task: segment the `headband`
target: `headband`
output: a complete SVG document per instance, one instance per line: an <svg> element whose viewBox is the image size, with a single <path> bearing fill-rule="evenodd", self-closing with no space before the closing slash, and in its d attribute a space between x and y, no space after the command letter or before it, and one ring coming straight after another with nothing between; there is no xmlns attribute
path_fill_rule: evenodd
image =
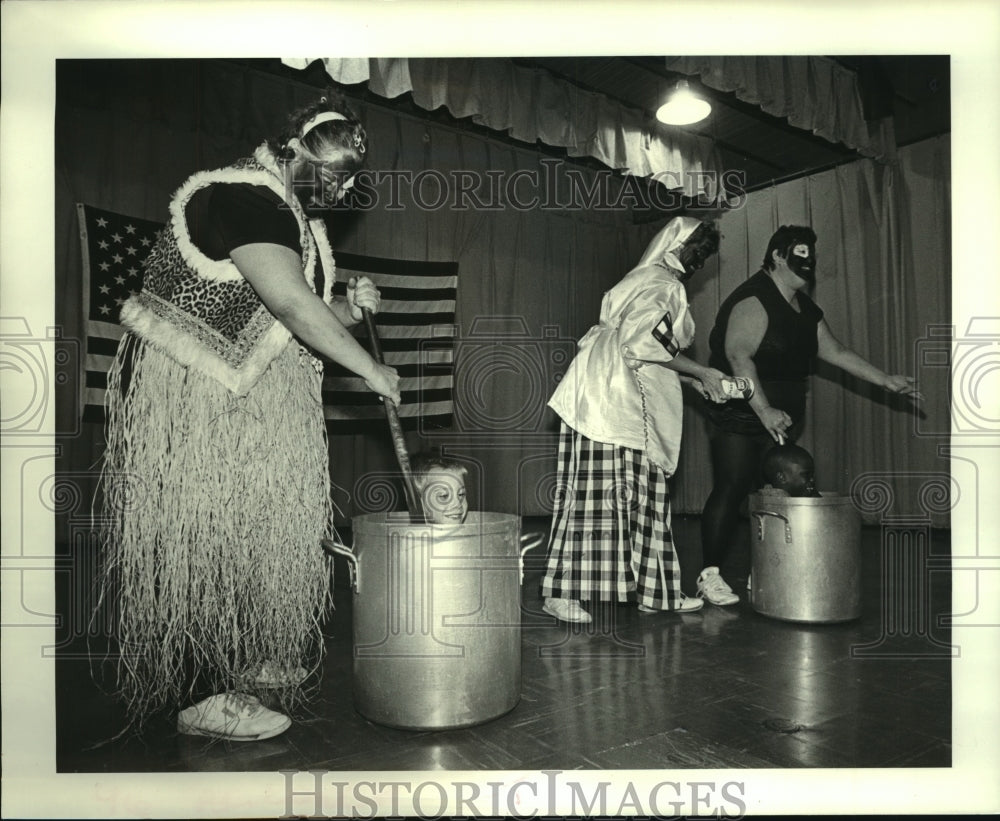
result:
<svg viewBox="0 0 1000 821"><path fill-rule="evenodd" d="M347 117L337 112L329 111L319 113L309 120L303 127L300 134L300 138L304 136L315 127L324 122L336 120L347 120Z"/></svg>

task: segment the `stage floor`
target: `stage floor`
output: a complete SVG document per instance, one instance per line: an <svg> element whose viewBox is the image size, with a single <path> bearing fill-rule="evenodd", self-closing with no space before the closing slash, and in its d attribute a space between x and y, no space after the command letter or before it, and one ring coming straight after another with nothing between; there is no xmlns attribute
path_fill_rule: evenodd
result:
<svg viewBox="0 0 1000 821"><path fill-rule="evenodd" d="M561 624L542 612L539 588L545 548L528 555L522 594L522 696L512 712L488 723L466 729L434 732L395 730L369 722L353 709L351 663L351 595L343 572L335 588L336 610L325 626L328 648L317 698L284 735L257 743L231 743L177 734L172 714L152 720L142 738L129 737L94 747L122 727L122 709L93 683L89 663L78 655L79 643L66 647L57 665L57 767L59 772L227 772L301 770L362 771L725 768L949 767L951 763L953 651L942 619L950 613L950 572L937 569L926 571L926 588L904 590L883 567L882 530L863 528L863 615L853 622L826 625L789 623L757 615L745 601L726 609L707 605L699 613L640 616L632 604L591 606L595 621L588 625ZM692 593L698 559L686 559L684 545L698 545L697 517L676 517L674 526L688 594ZM936 566L947 565L949 532L931 530L930 553ZM724 572L737 593L744 593L747 563L744 550ZM526 520L524 532L547 529L547 520Z"/></svg>

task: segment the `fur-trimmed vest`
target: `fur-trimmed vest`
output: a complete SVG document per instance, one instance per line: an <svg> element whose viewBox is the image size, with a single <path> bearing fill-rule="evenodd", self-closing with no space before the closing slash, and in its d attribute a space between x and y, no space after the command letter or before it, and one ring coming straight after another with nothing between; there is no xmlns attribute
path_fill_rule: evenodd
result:
<svg viewBox="0 0 1000 821"><path fill-rule="evenodd" d="M330 305L335 277L335 264L322 219L308 219L293 196L285 197L280 168L266 146L260 146L253 156L226 168L198 173L189 178L174 195L170 204L170 218L145 263L143 290L122 304L121 324L144 340L161 349L181 363L210 375L238 395L246 394L291 339L291 334L267 309L230 259L211 260L193 244L186 219L186 207L196 191L217 183L247 183L270 188L284 200L299 225L304 279L314 289L317 261L322 263L324 287L322 299Z"/></svg>

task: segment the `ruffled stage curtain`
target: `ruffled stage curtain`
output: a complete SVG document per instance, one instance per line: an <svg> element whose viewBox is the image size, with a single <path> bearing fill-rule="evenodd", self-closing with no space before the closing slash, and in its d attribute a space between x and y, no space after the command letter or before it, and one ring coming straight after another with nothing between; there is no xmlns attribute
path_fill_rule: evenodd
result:
<svg viewBox="0 0 1000 821"><path fill-rule="evenodd" d="M787 119L790 124L835 143L839 142L867 157L887 162L895 159L895 140L891 117L866 122L856 73L829 58L808 56L753 56L711 57L668 57L665 66L668 70L698 76L706 86L722 91L734 93L738 99L756 105L769 114Z"/></svg>
<svg viewBox="0 0 1000 821"><path fill-rule="evenodd" d="M687 133L662 134L642 113L553 77L543 71L521 67L506 59L291 58L281 61L288 66L301 69L320 59L328 75L339 84L355 84L367 81L370 92L392 99L410 91L416 104L429 111L445 106L455 118L471 117L474 122L533 145L539 140L547 145L566 149L570 157L589 156L618 171L640 177L654 177L670 189L713 201L719 198L723 167L712 140Z"/></svg>

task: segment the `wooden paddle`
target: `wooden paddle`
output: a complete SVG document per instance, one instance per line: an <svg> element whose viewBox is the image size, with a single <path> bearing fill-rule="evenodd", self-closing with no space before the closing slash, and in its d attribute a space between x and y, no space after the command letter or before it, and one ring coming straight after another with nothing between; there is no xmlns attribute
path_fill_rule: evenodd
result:
<svg viewBox="0 0 1000 821"><path fill-rule="evenodd" d="M420 497L414 482L404 436L397 409L390 397L383 397L383 403L390 430L396 456L403 478L407 506L412 523L423 523L425 519ZM368 331L373 356L381 365L385 362L373 314L366 308L362 308L365 323Z"/></svg>

